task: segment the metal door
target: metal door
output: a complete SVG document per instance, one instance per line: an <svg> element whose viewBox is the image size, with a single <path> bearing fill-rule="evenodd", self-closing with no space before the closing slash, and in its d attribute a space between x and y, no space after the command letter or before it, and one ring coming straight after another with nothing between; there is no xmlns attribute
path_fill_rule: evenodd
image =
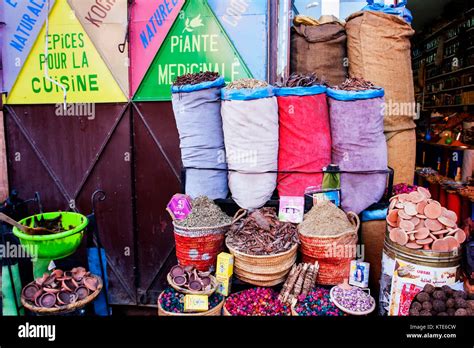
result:
<svg viewBox="0 0 474 348"><path fill-rule="evenodd" d="M39 191L45 211L65 210L77 208L81 212L87 214L91 211L90 196L97 189L103 189L107 195L106 200L98 206L98 221L102 241L107 251L110 283L110 303L115 304L136 304L134 262L135 254L133 228L132 191L131 184L132 167L130 127L130 109L128 104L95 104L94 117L56 116L57 107L53 105L19 106L7 106L5 116L10 189L17 189L23 197L32 197L35 191Z"/></svg>

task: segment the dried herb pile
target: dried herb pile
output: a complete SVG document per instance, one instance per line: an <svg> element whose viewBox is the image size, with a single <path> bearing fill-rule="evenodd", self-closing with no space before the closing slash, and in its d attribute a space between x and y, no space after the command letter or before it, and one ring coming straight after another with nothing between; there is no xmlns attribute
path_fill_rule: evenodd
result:
<svg viewBox="0 0 474 348"><path fill-rule="evenodd" d="M340 209L331 202L329 201L321 201L316 205L306 214L305 214L303 222L298 227L300 233L305 236L313 236L336 235L353 230L354 227L349 220L344 211Z"/></svg>
<svg viewBox="0 0 474 348"><path fill-rule="evenodd" d="M230 83L226 86L226 89L247 89L264 88L270 86L267 82L259 80L247 78L248 79L241 79L234 81Z"/></svg>
<svg viewBox="0 0 474 348"><path fill-rule="evenodd" d="M209 82L217 80L220 76L219 73L207 71L205 72L193 73L182 75L178 77L177 78L173 85L175 86L194 85L205 82Z"/></svg>
<svg viewBox="0 0 474 348"><path fill-rule="evenodd" d="M295 244L299 243L297 232L297 228L295 224L284 222L280 222L274 208L261 208L249 214L248 216L237 221L232 225L227 236L227 243L233 248L248 255L273 255L290 250Z"/></svg>
<svg viewBox="0 0 474 348"><path fill-rule="evenodd" d="M232 219L226 214L211 200L205 196L195 198L192 202L192 208L191 212L184 220L176 221L175 223L180 226L189 228L198 227L209 227L226 225L231 223Z"/></svg>
<svg viewBox="0 0 474 348"><path fill-rule="evenodd" d="M285 80L283 84L279 84L279 87L309 87L317 85L324 84L324 82L320 81L316 73L304 74L293 73Z"/></svg>
<svg viewBox="0 0 474 348"><path fill-rule="evenodd" d="M375 86L373 83L362 78L356 77L352 77L354 78L347 78L341 85L332 87L332 88L337 90L352 91L362 91L372 89L380 89L380 87Z"/></svg>

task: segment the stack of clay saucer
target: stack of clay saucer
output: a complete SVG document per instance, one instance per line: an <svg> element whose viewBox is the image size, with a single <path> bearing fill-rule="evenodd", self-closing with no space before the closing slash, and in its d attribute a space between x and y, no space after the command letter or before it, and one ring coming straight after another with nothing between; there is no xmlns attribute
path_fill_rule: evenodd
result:
<svg viewBox="0 0 474 348"><path fill-rule="evenodd" d="M457 217L456 213L441 206L440 203L432 199L429 191L422 187L418 187L417 190L410 193L404 193L391 198L387 218L388 230L391 241L411 249L419 249L430 250L438 252L449 252L458 248L466 239L466 233L456 225Z"/></svg>

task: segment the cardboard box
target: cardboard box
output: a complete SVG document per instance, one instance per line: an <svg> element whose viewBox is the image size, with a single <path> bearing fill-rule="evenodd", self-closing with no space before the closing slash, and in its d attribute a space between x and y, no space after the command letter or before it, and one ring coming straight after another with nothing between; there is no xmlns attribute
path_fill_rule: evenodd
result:
<svg viewBox="0 0 474 348"><path fill-rule="evenodd" d="M222 295L228 297L231 292L232 281L232 277L216 276L217 281L218 285L216 292Z"/></svg>
<svg viewBox="0 0 474 348"><path fill-rule="evenodd" d="M216 276L219 276L229 278L233 275L233 269L234 259L233 255L232 255L228 253L222 252L218 255L217 259L216 272Z"/></svg>
<svg viewBox="0 0 474 348"><path fill-rule="evenodd" d="M204 295L191 295L187 294L184 298L184 312L201 312L208 311L209 309L208 296Z"/></svg>

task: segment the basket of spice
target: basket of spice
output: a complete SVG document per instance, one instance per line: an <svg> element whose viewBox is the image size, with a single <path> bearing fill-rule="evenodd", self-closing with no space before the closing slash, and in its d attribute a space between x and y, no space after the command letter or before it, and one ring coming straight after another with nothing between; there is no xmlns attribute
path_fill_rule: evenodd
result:
<svg viewBox="0 0 474 348"><path fill-rule="evenodd" d="M161 316L221 316L222 308L224 304L225 298L220 294L214 293L208 297L209 310L201 312L184 312L184 297L185 295L181 293L170 287L169 287L159 295L158 300L158 315Z"/></svg>
<svg viewBox="0 0 474 348"><path fill-rule="evenodd" d="M202 271L208 271L215 265L217 256L223 249L224 237L230 226L232 221L231 217L227 215L211 200L208 197L202 196L192 200L192 212L183 220L177 220L173 221L175 241L176 245L176 253L178 261L181 266L193 266Z"/></svg>
<svg viewBox="0 0 474 348"><path fill-rule="evenodd" d="M298 297L298 301L291 307L291 311L293 316L345 316L346 314L336 306L330 297L330 291L327 289L321 287L317 287L312 290L306 295L303 294Z"/></svg>
<svg viewBox="0 0 474 348"><path fill-rule="evenodd" d="M317 283L321 285L335 285L340 283L348 276L350 268L350 262L355 258L358 232L360 222L357 214L350 212L347 214L329 201L321 201L316 205L304 216L304 220L298 227L298 232L301 245L301 250L304 262L313 264L317 260L319 264L319 270L317 278Z"/></svg>
<svg viewBox="0 0 474 348"><path fill-rule="evenodd" d="M80 266L69 271L64 272L58 269L54 270L50 274L46 273L24 287L21 294L21 302L24 307L32 312L42 315L58 315L70 313L82 308L91 302L96 299L103 287L103 283L101 278L92 274Z"/></svg>
<svg viewBox="0 0 474 348"><path fill-rule="evenodd" d="M194 266L186 266L184 267L177 265L172 267L167 276L167 280L170 286L174 288L177 291L185 294L204 295L212 295L217 289L218 283L215 277L211 275L210 271L205 272L197 270Z"/></svg>
<svg viewBox="0 0 474 348"><path fill-rule="evenodd" d="M240 210L234 221L226 238L226 246L234 257L234 273L236 277L247 283L259 286L272 286L284 282L288 273L296 260L298 243L297 228L295 224L279 221L275 209L271 208L262 208L250 213Z"/></svg>
<svg viewBox="0 0 474 348"><path fill-rule="evenodd" d="M238 292L231 295L226 300L223 308L224 316L291 316L291 308L285 303L281 302L278 298L279 294L271 288L263 288L257 287Z"/></svg>

